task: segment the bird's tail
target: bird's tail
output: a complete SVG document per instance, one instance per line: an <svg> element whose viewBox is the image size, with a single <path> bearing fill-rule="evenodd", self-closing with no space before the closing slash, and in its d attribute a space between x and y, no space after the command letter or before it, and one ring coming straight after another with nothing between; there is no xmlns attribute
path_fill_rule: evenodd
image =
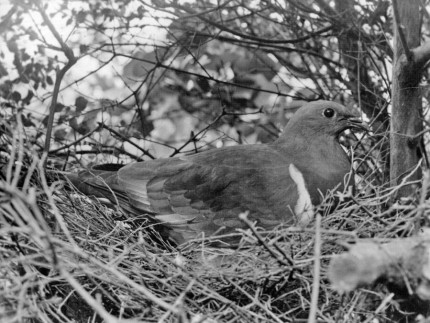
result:
<svg viewBox="0 0 430 323"><path fill-rule="evenodd" d="M117 171L125 165L118 164L104 164L95 166L90 169L81 171L77 173L66 173L65 175L69 181L73 184L73 186L85 195L92 196L99 198L106 198L112 203L123 207L129 204L128 198L118 182L117 175Z"/></svg>
<svg viewBox="0 0 430 323"><path fill-rule="evenodd" d="M117 206L124 211L128 215L135 219L140 220L144 219L147 221L146 226L155 228L156 235L152 237L158 241L169 238L169 229L159 224L159 222L152 216L154 212L133 207L123 187L118 184L118 170L124 166L119 164L104 164L95 166L90 169L81 171L77 173L62 173L75 188L85 195L108 200L112 205ZM152 226L147 226L149 222ZM160 240L160 235L164 239Z"/></svg>

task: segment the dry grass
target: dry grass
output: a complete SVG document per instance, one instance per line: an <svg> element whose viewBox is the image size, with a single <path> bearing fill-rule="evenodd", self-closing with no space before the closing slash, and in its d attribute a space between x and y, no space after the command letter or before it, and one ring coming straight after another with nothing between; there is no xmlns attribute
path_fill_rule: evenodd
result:
<svg viewBox="0 0 430 323"><path fill-rule="evenodd" d="M325 274L330 258L345 249L338 242L352 242L358 238L377 238L381 240L411 234L416 230L417 220L428 209L411 204L387 206L392 192L373 189L372 193L345 199L331 214L324 206L320 208L321 219L307 228L279 228L271 232L259 233L265 244L260 243L251 230L244 232L244 243L236 250L211 248L203 239L178 248L163 240L145 219L128 219L126 215L66 188L60 178L46 180L41 161L31 158L18 134L8 139L8 147L18 147L8 155L0 185L0 322L173 322L308 322L342 322L354 322L393 321L403 316L391 294L382 285L369 289L362 289L347 295L340 295L331 289ZM368 191L367 183L361 187L363 192Z"/></svg>

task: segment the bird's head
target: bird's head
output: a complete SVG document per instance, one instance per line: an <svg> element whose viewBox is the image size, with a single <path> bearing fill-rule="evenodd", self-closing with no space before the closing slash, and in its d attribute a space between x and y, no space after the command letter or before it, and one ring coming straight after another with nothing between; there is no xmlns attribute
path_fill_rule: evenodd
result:
<svg viewBox="0 0 430 323"><path fill-rule="evenodd" d="M362 121L357 113L350 109L340 104L329 101L315 101L306 104L296 111L292 118L289 121L284 131L284 135L288 136L291 135L304 134L310 136L327 136L337 138L340 133L348 129L355 129L365 131L369 130L368 126Z"/></svg>

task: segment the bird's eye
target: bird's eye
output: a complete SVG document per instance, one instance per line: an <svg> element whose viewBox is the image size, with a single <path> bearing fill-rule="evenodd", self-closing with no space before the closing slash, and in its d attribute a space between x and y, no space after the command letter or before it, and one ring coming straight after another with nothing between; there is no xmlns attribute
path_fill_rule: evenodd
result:
<svg viewBox="0 0 430 323"><path fill-rule="evenodd" d="M332 108L328 108L323 111L323 115L328 118L332 118L335 114L335 112Z"/></svg>

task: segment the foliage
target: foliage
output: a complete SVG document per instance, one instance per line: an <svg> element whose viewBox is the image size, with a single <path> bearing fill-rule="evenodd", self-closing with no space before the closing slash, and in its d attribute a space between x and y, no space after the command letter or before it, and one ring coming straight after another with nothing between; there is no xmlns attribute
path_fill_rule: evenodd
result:
<svg viewBox="0 0 430 323"><path fill-rule="evenodd" d="M391 20L387 1L355 3L350 1L280 2L259 2L227 1L219 6L209 1L188 2L164 1L60 1L43 5L38 1L20 1L12 2L2 22L3 38L8 47L0 50L5 60L1 64L5 81L1 93L4 108L12 105L11 110L3 109L5 114L17 107L25 108L23 115L40 148L46 140L43 129L49 127L48 104L53 96L53 83L60 82L60 96L55 104L55 118L52 155L60 156L72 143L75 148L71 153L81 163L94 162L94 154L88 160L81 157L90 153L110 153L123 158L127 155L136 160L150 152L149 157L167 156L212 146L240 143L271 142L301 102L318 98L335 100L359 108L375 121L375 133L383 132L387 127L387 104L389 100L389 72L392 53L389 45ZM140 150L127 143L123 145L124 137L146 149ZM119 142L112 137L111 128L122 135ZM68 64L73 64L61 79L59 73Z"/></svg>

